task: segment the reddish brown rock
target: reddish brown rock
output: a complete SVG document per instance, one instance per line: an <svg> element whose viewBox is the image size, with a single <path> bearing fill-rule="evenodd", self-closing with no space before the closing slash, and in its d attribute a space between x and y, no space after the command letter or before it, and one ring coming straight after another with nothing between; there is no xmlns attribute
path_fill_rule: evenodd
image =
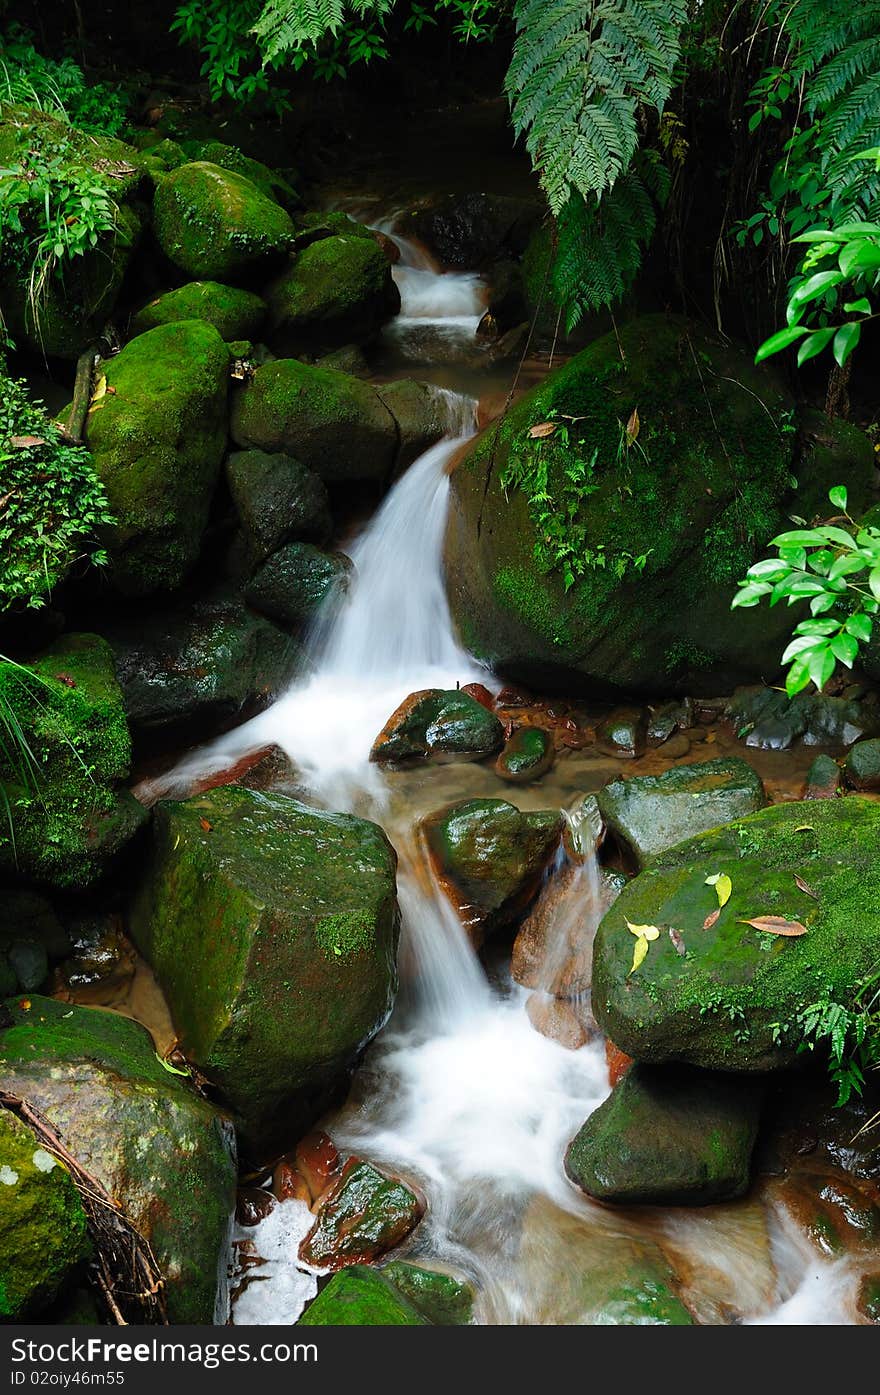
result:
<svg viewBox="0 0 880 1395"><path fill-rule="evenodd" d="M495 700L490 692L483 684L474 682L464 685L460 691L472 697L489 711L494 711L495 705Z"/></svg>
<svg viewBox="0 0 880 1395"><path fill-rule="evenodd" d="M239 1225L249 1227L255 1226L269 1215L276 1205L276 1199L271 1192L257 1187L240 1187L237 1192L235 1217Z"/></svg>
<svg viewBox="0 0 880 1395"><path fill-rule="evenodd" d="M352 1157L345 1165L337 1182L325 1196L318 1210L315 1224L300 1245L299 1256L303 1262L323 1270L336 1270L351 1265L373 1262L400 1243L414 1228L424 1212L423 1203L403 1182L385 1176L369 1163Z"/></svg>
<svg viewBox="0 0 880 1395"><path fill-rule="evenodd" d="M542 992L535 992L526 1003L526 1011L532 1025L540 1034L553 1040L569 1050L577 1050L593 1038L598 1030L589 1012L580 1004L554 997Z"/></svg>
<svg viewBox="0 0 880 1395"><path fill-rule="evenodd" d="M609 1082L612 1088L616 1086L634 1063L632 1058L622 1051L610 1040L606 1040L605 1047L606 1061L608 1068Z"/></svg>
<svg viewBox="0 0 880 1395"><path fill-rule="evenodd" d="M297 1169L294 1159L288 1154L276 1164L273 1174L273 1192L278 1201L295 1200L300 1200L310 1204L311 1196L305 1180Z"/></svg>
<svg viewBox="0 0 880 1395"><path fill-rule="evenodd" d="M872 1182L832 1172L818 1173L798 1169L778 1184L778 1193L784 1205L821 1254L832 1257L876 1248L880 1242L880 1188Z"/></svg>
<svg viewBox="0 0 880 1395"><path fill-rule="evenodd" d="M297 1146L295 1152L296 1165L308 1188L312 1202L316 1201L341 1174L342 1168L340 1157L335 1145L327 1134L321 1131L313 1131L304 1137Z"/></svg>

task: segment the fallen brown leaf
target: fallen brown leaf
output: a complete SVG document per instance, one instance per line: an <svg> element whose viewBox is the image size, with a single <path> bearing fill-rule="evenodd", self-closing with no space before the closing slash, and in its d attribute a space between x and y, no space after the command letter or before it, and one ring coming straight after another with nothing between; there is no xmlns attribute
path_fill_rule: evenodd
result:
<svg viewBox="0 0 880 1395"><path fill-rule="evenodd" d="M799 889L807 895L817 900L819 899L818 894L815 889L810 886L804 879L795 873L794 879Z"/></svg>
<svg viewBox="0 0 880 1395"><path fill-rule="evenodd" d="M201 826L203 830L207 832L212 831L212 824L206 819L202 817L199 821Z"/></svg>
<svg viewBox="0 0 880 1395"><path fill-rule="evenodd" d="M807 929L802 923L775 916L764 916L747 919L740 918L739 923L747 924L763 932L788 937L799 937L807 933Z"/></svg>
<svg viewBox="0 0 880 1395"><path fill-rule="evenodd" d="M703 924L703 929L706 930L712 928L718 920L720 915L720 906L710 913L706 918Z"/></svg>
<svg viewBox="0 0 880 1395"><path fill-rule="evenodd" d="M529 430L528 434L531 439L540 439L548 437L554 434L558 428L558 423L554 422L544 422L532 426Z"/></svg>
<svg viewBox="0 0 880 1395"><path fill-rule="evenodd" d="M677 953L681 956L686 955L686 947L681 932L670 926L668 932L671 941Z"/></svg>
<svg viewBox="0 0 880 1395"><path fill-rule="evenodd" d="M46 444L46 439L33 435L23 435L9 437L9 445L15 449L22 449L40 446Z"/></svg>

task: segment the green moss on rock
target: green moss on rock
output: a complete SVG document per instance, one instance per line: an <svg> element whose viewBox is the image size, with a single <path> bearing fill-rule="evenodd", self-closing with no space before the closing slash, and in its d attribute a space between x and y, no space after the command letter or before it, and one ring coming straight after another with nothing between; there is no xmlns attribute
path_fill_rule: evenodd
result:
<svg viewBox="0 0 880 1395"><path fill-rule="evenodd" d="M395 992L398 919L395 890L395 855L380 828L348 815L317 813L286 797L225 786L177 805L163 803L155 809L155 854L132 912L132 934L163 986L186 1052L233 1106L249 1149L260 1151L294 1140L313 1119L321 1103L389 1014Z"/></svg>
<svg viewBox="0 0 880 1395"><path fill-rule="evenodd" d="M592 1005L598 1022L619 1048L641 1062L687 1061L710 1069L764 1072L793 1064L802 1040L799 1013L824 997L852 1008L858 985L877 965L876 907L880 893L880 865L876 853L880 824L880 804L854 795L845 800L781 803L664 851L624 889L599 926L594 947ZM797 939L765 933L742 922L768 914L804 924L808 932ZM634 940L625 922L662 929L637 972L631 974ZM704 929L705 920L719 904L706 877L727 874L733 890L715 923ZM666 929L677 929L687 952L680 956ZM797 876L816 894L811 896L797 885Z"/></svg>
<svg viewBox="0 0 880 1395"><path fill-rule="evenodd" d="M162 251L184 274L235 283L280 261L293 244L293 225L288 214L245 176L202 160L181 166L166 177L157 189L154 204L154 230Z"/></svg>
<svg viewBox="0 0 880 1395"><path fill-rule="evenodd" d="M229 361L224 343L214 326L197 320L162 325L137 337L104 366L108 390L89 412L86 439L117 523L108 539L114 584L127 595L139 596L177 586L196 561L226 443L226 402Z"/></svg>
<svg viewBox="0 0 880 1395"><path fill-rule="evenodd" d="M170 1319L176 1323L208 1323L225 1318L218 1281L226 1260L227 1233L235 1197L234 1141L229 1123L182 1078L164 1070L147 1030L131 1020L109 1011L77 1007L47 998L32 997L27 1007L11 999L5 1006L11 1024L0 1030L0 1072L6 1089L27 1099L61 1135L70 1151L120 1204L131 1222L150 1242L166 1281Z"/></svg>
<svg viewBox="0 0 880 1395"><path fill-rule="evenodd" d="M404 1261L396 1260L384 1265L380 1271L384 1279L389 1282L433 1325L470 1325L473 1314L474 1292L472 1286L459 1281L451 1275L428 1269Z"/></svg>
<svg viewBox="0 0 880 1395"><path fill-rule="evenodd" d="M374 337L384 321L397 313L401 299L392 278L390 264L375 241L357 236L332 236L313 242L298 253L290 266L266 291L272 318L271 344L287 352L328 350L350 343L363 343Z"/></svg>
<svg viewBox="0 0 880 1395"><path fill-rule="evenodd" d="M267 363L234 395L230 434L239 447L289 453L328 482L359 480L385 481L389 476L395 461L398 441L395 421L374 387L346 374L307 365L292 358Z"/></svg>
<svg viewBox="0 0 880 1395"><path fill-rule="evenodd" d="M597 340L541 383L484 432L453 472L446 568L453 614L480 658L524 681L568 689L648 692L735 681L738 674L776 671L784 623L768 628L767 615L728 611L736 583L798 499L789 500L791 438L782 431L788 399L745 355L678 317L646 316ZM565 569L546 540L547 527L516 480L546 469L551 516L558 521L573 501L573 583L566 589ZM566 431L534 440L529 428L553 418L572 421ZM640 420L639 438L628 445L625 427L637 407ZM582 484L568 499L568 479L579 471Z"/></svg>
<svg viewBox="0 0 880 1395"><path fill-rule="evenodd" d="M367 1266L352 1266L334 1275L300 1318L298 1325L337 1326L420 1326L429 1325L427 1320L396 1288L386 1281L381 1272Z"/></svg>
<svg viewBox="0 0 880 1395"><path fill-rule="evenodd" d="M167 291L150 301L133 316L131 328L135 336L160 325L190 320L202 320L214 326L224 341L251 340L260 334L267 312L266 303L261 297L249 291L212 281L195 281L174 290Z"/></svg>
<svg viewBox="0 0 880 1395"><path fill-rule="evenodd" d="M91 1252L86 1216L76 1187L66 1167L45 1150L34 1132L11 1113L3 1109L0 1113L0 1322L17 1322L42 1310L57 1294L77 1266Z"/></svg>
<svg viewBox="0 0 880 1395"><path fill-rule="evenodd" d="M315 616L322 605L333 596L341 597L347 588L352 568L351 561L341 553L328 553L308 543L292 542L281 548L265 561L243 588L243 595L250 605L276 622L295 630L303 630Z"/></svg>
<svg viewBox="0 0 880 1395"><path fill-rule="evenodd" d="M113 857L145 822L147 812L127 793L116 788L128 773L131 751L130 737L110 646L95 635L67 635L37 657L26 669L0 661L0 693L15 713L36 764L23 767L10 748L0 752L0 783L10 806L11 820L0 825L0 865L8 872L67 888L88 885L100 877Z"/></svg>

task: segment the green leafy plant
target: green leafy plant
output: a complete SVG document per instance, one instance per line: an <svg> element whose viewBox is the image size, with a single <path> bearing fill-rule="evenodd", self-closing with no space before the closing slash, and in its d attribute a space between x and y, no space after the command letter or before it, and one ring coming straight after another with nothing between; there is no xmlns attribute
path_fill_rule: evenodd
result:
<svg viewBox="0 0 880 1395"><path fill-rule="evenodd" d="M32 35L20 26L9 25L0 43L0 102L19 103L38 107L64 119L81 130L95 134L118 135L126 126L129 118L130 104L128 97L118 86L104 82L90 83L80 66L71 58L50 59L39 53L32 41Z"/></svg>
<svg viewBox="0 0 880 1395"><path fill-rule="evenodd" d="M51 592L77 562L103 566L108 558L97 538L101 529L113 522L103 486L95 474L88 449L66 443L59 428L49 420L40 404L31 401L24 383L0 376L0 612L11 607L34 608L44 605Z"/></svg>
<svg viewBox="0 0 880 1395"><path fill-rule="evenodd" d="M852 1006L848 1007L834 1000L830 993L803 1009L797 1016L793 1029L802 1038L798 1047L799 1052L813 1052L819 1049L828 1049L828 1075L838 1090L837 1107L845 1105L852 1097L862 1095L867 1071L874 1069L880 1064L880 972L874 972L860 985ZM777 1039L784 1035L786 1028L777 1023Z"/></svg>
<svg viewBox="0 0 880 1395"><path fill-rule="evenodd" d="M799 623L781 661L789 666L785 688L791 697L813 683L820 691L835 673L838 662L851 669L862 646L871 640L875 616L880 608L880 528L859 525L847 512L847 490L839 485L829 492L830 503L843 514L838 521L811 528L805 527L778 535L770 543L779 555L752 565L732 602L732 608L751 608L768 598L771 606L784 599L788 605L807 601L812 617Z"/></svg>

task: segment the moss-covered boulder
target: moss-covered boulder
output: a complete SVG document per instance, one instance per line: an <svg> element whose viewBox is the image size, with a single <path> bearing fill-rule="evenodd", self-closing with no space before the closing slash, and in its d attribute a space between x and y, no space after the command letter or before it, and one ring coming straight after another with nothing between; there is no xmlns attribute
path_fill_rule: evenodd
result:
<svg viewBox="0 0 880 1395"><path fill-rule="evenodd" d="M234 1139L228 1122L181 1077L165 1071L147 1031L131 1020L108 1011L76 1007L47 998L32 997L27 1003L7 1001L7 1025L0 1029L0 1071L5 1089L25 1099L47 1119L76 1159L114 1196L136 1229L149 1241L166 1280L169 1315L174 1323L208 1323L225 1318L218 1281L225 1266L227 1235L235 1197Z"/></svg>
<svg viewBox="0 0 880 1395"><path fill-rule="evenodd" d="M492 666L534 686L587 690L662 692L722 687L746 674L771 677L778 669L786 618L729 609L736 584L790 512L800 512L798 491L791 494L791 435L784 430L789 400L747 355L681 318L649 315L601 338L551 375L486 430L452 473L447 566L452 611L467 647ZM561 422L556 430L532 437L531 428Z"/></svg>
<svg viewBox="0 0 880 1395"><path fill-rule="evenodd" d="M298 1325L335 1326L424 1326L430 1323L398 1289L383 1276L382 1272L368 1266L353 1266L336 1273L325 1286L299 1319Z"/></svg>
<svg viewBox="0 0 880 1395"><path fill-rule="evenodd" d="M147 812L119 785L129 772L131 742L110 646L95 635L66 635L25 667L0 661L0 699L14 715L30 755L8 743L0 748L0 795L8 813L0 825L0 866L6 873L63 888L84 887L99 879L119 852L145 822Z"/></svg>
<svg viewBox="0 0 880 1395"><path fill-rule="evenodd" d="M793 1065L805 1035L800 1014L821 999L852 1008L860 982L877 967L877 906L880 902L880 803L854 795L843 800L779 804L666 850L626 886L599 926L594 947L592 1005L598 1023L619 1048L641 1062L685 1061L708 1068L738 1071L765 1071ZM637 971L631 972L635 943L627 922L660 929ZM807 930L804 934L771 933L744 922L768 916ZM728 876L731 894L722 908L712 878Z"/></svg>
<svg viewBox="0 0 880 1395"><path fill-rule="evenodd" d="M880 739L874 738L857 742L848 752L843 769L845 781L852 788L862 791L875 791L880 789Z"/></svg>
<svg viewBox="0 0 880 1395"><path fill-rule="evenodd" d="M260 191L250 179L209 162L199 161L181 166L166 177L157 189L154 204L154 233L163 252L186 275L233 283L253 279L281 262L293 243L293 225L286 211Z"/></svg>
<svg viewBox="0 0 880 1395"><path fill-rule="evenodd" d="M322 605L333 597L340 597L346 592L353 566L344 554L326 552L308 543L292 542L282 547L263 563L243 588L243 595L250 605L276 622L293 630L302 630L307 627Z"/></svg>
<svg viewBox="0 0 880 1395"><path fill-rule="evenodd" d="M302 659L301 648L292 638L246 604L229 589L220 589L208 596L107 629L107 635L115 656L116 671L130 728L138 734L169 727L227 721L271 698L288 684Z"/></svg>
<svg viewBox="0 0 880 1395"><path fill-rule="evenodd" d="M226 461L226 472L230 490L242 527L245 532L251 557L258 562L265 559L286 541L294 540L323 544L329 539L333 527L327 490L320 477L293 457L282 453L270 454L260 450L245 450L231 453Z"/></svg>
<svg viewBox="0 0 880 1395"><path fill-rule="evenodd" d="M469 694L460 690L426 689L410 694L391 715L374 742L370 755L371 761L388 764L407 764L426 759L442 762L471 761L482 759L499 748L503 740L503 725L498 717Z"/></svg>
<svg viewBox="0 0 880 1395"><path fill-rule="evenodd" d="M327 351L350 343L363 343L372 339L386 320L398 312L401 300L387 258L374 240L356 236L331 236L314 242L297 253L290 266L269 287L266 293L271 313L271 344L286 353Z"/></svg>
<svg viewBox="0 0 880 1395"><path fill-rule="evenodd" d="M751 1156L757 1132L762 1092L752 1081L686 1068L635 1066L625 1074L609 1096L586 1121L568 1147L564 1166L570 1179L596 1200L623 1204L702 1205L739 1197L749 1188Z"/></svg>
<svg viewBox="0 0 880 1395"><path fill-rule="evenodd" d="M208 163L245 177L258 188L263 195L279 204L289 211L297 207L301 200L288 178L260 161L248 156L238 146L213 141L184 141L183 148L190 159Z"/></svg>
<svg viewBox="0 0 880 1395"><path fill-rule="evenodd" d="M346 374L310 366L293 359L282 359L261 366L233 397L231 435L239 447L289 453L326 481L387 480L394 466L398 444L395 420L374 387Z"/></svg>
<svg viewBox="0 0 880 1395"><path fill-rule="evenodd" d="M565 820L557 810L523 812L503 800L475 799L454 804L423 819L420 829L438 877L471 935L475 940L515 919L531 902L559 845Z"/></svg>
<svg viewBox="0 0 880 1395"><path fill-rule="evenodd" d="M138 596L178 586L196 560L223 457L227 434L226 405L229 359L224 342L214 327L196 319L157 327L136 338L104 366L106 390L88 413L86 439L117 522L108 539L113 583L127 595Z"/></svg>
<svg viewBox="0 0 880 1395"><path fill-rule="evenodd" d="M644 866L656 854L687 838L755 812L763 807L766 802L762 780L748 763L736 757L724 757L712 761L672 768L658 776L641 776L609 783L597 794L598 806L605 824L633 856L638 866Z"/></svg>
<svg viewBox="0 0 880 1395"><path fill-rule="evenodd" d="M47 1151L33 1131L6 1109L0 1111L0 1322L17 1322L40 1311L54 1298L90 1250L87 1222L78 1191L66 1167Z"/></svg>
<svg viewBox="0 0 880 1395"><path fill-rule="evenodd" d="M4 103L0 125L0 181L21 221L20 232L6 219L0 246L0 298L6 327L18 346L52 357L74 359L97 339L114 310L131 257L140 238L147 211L147 163L134 148L115 138L81 132L64 120L40 109ZM53 180L92 197L93 211L105 200L109 225L81 255L63 258L61 266L47 275L36 295L32 295L31 279L35 246L42 238L45 218L39 171L47 163L53 168ZM19 196L31 188L33 193L17 208Z"/></svg>
<svg viewBox="0 0 880 1395"><path fill-rule="evenodd" d="M148 302L132 317L131 332L135 336L161 325L191 320L201 320L214 326L224 341L253 340L260 334L267 314L266 302L253 292L212 281L194 281L176 289L167 291Z"/></svg>
<svg viewBox="0 0 880 1395"><path fill-rule="evenodd" d="M378 393L395 420L398 434L398 446L395 467L396 472L403 471L421 455L446 436L469 433L469 425L463 421L458 425L452 415L453 405L435 385L408 379L399 379L391 383L378 385Z"/></svg>
<svg viewBox="0 0 880 1395"><path fill-rule="evenodd" d="M154 854L131 914L132 935L163 985L185 1051L234 1108L247 1147L258 1154L298 1138L390 1012L396 987L397 913L394 852L379 827L348 815L317 813L286 797L225 786L179 804L160 804L154 813Z"/></svg>

